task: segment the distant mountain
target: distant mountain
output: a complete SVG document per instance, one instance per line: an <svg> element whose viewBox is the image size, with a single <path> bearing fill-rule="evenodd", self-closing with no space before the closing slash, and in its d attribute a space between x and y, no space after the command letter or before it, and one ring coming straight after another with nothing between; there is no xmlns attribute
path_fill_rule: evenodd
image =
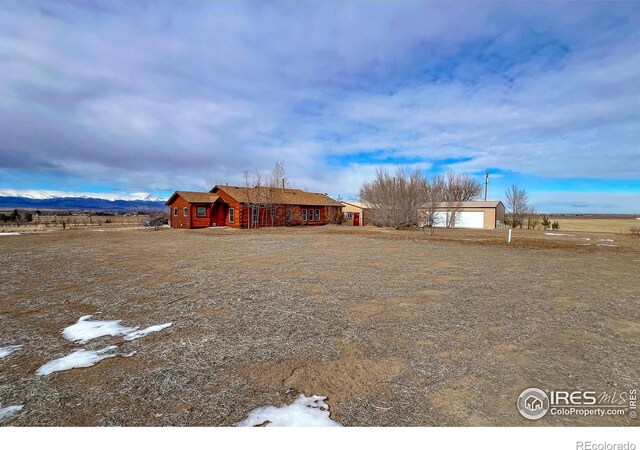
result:
<svg viewBox="0 0 640 450"><path fill-rule="evenodd" d="M0 209L31 209L76 210L115 211L135 211L136 209L144 211L151 210L161 210L165 208L164 201L154 196L149 195L141 199L129 200L111 200L99 198L87 197L62 197L34 198L18 196L0 196Z"/></svg>

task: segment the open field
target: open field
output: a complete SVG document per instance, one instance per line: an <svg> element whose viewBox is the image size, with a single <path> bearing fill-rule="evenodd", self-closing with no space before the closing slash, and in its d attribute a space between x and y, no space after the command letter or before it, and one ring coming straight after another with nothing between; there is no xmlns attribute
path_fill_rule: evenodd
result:
<svg viewBox="0 0 640 450"><path fill-rule="evenodd" d="M556 217L552 216L548 218L552 221L558 221L561 227L561 230L572 231L597 232L620 233L629 233L631 227L640 227L640 220L633 218L613 218L607 217L603 218L595 217Z"/></svg>
<svg viewBox="0 0 640 450"><path fill-rule="evenodd" d="M107 228L130 227L139 227L150 217L147 215L96 215L78 214L69 216L51 215L43 215L39 217L34 217L33 221L24 223L6 222L0 222L0 233L5 232L23 232L44 231L63 230L62 220L65 220L65 229L86 229Z"/></svg>
<svg viewBox="0 0 640 450"><path fill-rule="evenodd" d="M430 238L420 230L391 231L377 228L328 227L262 230L170 230L109 229L104 232L80 229L28 235L0 236L1 257L0 346L22 344L23 348L0 360L0 407L25 403L24 410L1 425L176 425L229 426L243 419L255 407L284 404L296 393L327 395L333 419L350 426L513 425L638 425L629 417L549 416L535 422L521 418L514 405L523 388L619 391L639 386L640 346L640 240L626 235L515 230L513 244L505 243L506 231L439 230ZM61 330L89 313L100 319L123 319L123 325L143 327L173 321L173 327L134 341L104 336L82 347L94 350L115 343L118 355L91 366L41 377L34 374L41 365L81 347L64 340Z"/></svg>

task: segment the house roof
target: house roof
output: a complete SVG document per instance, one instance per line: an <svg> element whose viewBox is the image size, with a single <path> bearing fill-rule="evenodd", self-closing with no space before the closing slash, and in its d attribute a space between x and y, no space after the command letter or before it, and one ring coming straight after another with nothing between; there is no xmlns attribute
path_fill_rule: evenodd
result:
<svg viewBox="0 0 640 450"><path fill-rule="evenodd" d="M454 204L456 208L497 208L499 204L503 203L500 201L466 201L462 202L458 202ZM439 208L448 208L452 206L452 204L445 202L441 202L436 206ZM422 204L421 208L427 207L427 204Z"/></svg>
<svg viewBox="0 0 640 450"><path fill-rule="evenodd" d="M177 191L164 203L169 206L175 199L178 196L182 197L186 201L190 203L213 203L220 197L216 195L209 192L203 192L181 191Z"/></svg>
<svg viewBox="0 0 640 450"><path fill-rule="evenodd" d="M329 197L325 194L308 192L297 189L282 188L274 187L246 187L228 186L216 186L211 190L212 194L220 190L227 194L240 203L253 203L257 204L274 203L290 205L319 206L343 206L338 202Z"/></svg>
<svg viewBox="0 0 640 450"><path fill-rule="evenodd" d="M342 201L341 203L344 205L348 205L363 209L369 209L372 207L366 203L362 202L354 201Z"/></svg>

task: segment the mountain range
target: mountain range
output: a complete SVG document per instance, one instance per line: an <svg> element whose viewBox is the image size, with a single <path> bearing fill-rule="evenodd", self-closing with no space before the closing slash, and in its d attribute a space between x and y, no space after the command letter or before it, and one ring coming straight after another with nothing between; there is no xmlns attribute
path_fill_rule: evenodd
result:
<svg viewBox="0 0 640 450"><path fill-rule="evenodd" d="M54 197L48 196L36 198L32 196L3 196L0 191L0 209L25 209L34 210L38 209L51 210L81 210L114 211L161 210L165 208L164 201L158 197L153 196L149 196L138 199L109 199L84 196Z"/></svg>

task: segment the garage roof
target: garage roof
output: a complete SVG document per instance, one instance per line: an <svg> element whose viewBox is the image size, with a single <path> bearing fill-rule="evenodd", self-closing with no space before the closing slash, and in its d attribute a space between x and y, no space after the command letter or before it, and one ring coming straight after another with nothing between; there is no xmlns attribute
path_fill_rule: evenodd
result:
<svg viewBox="0 0 640 450"><path fill-rule="evenodd" d="M447 202L441 202L438 204L438 208L448 208L454 206L458 208L497 208L501 201L466 201L462 202L458 202L453 205ZM420 206L423 208L427 207L427 203Z"/></svg>

